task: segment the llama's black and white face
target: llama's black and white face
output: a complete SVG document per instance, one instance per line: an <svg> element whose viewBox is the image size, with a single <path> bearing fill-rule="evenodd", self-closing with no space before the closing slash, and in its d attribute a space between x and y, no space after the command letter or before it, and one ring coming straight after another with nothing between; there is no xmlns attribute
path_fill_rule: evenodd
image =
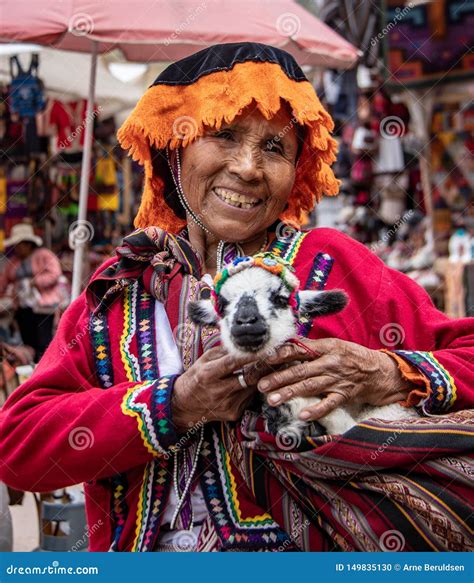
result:
<svg viewBox="0 0 474 583"><path fill-rule="evenodd" d="M289 304L290 292L279 277L259 267L249 267L229 277L222 286L218 297L220 318L216 312L211 300L202 300L189 304L189 315L194 322L201 325L208 324L219 324L222 344L230 353L239 354L251 352L260 355L280 345L290 338L294 337L296 330L295 314ZM299 291L300 312L311 317L338 312L347 304L347 298L344 292L336 290L327 292L313 291Z"/></svg>
<svg viewBox="0 0 474 583"><path fill-rule="evenodd" d="M221 338L223 344L229 351L252 352L256 353L279 345L294 334L294 317L289 302L290 293L280 278L263 269L257 267L244 270L228 279L222 287L220 295L223 308L222 312L223 316L220 322Z"/></svg>

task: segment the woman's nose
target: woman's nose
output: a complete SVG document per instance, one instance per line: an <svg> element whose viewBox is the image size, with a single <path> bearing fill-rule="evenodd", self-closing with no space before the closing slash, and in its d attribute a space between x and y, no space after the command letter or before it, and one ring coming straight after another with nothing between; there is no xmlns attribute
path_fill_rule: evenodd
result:
<svg viewBox="0 0 474 583"><path fill-rule="evenodd" d="M242 180L246 182L260 181L263 177L262 157L258 147L246 144L242 144L235 153L228 166L228 171L237 176Z"/></svg>

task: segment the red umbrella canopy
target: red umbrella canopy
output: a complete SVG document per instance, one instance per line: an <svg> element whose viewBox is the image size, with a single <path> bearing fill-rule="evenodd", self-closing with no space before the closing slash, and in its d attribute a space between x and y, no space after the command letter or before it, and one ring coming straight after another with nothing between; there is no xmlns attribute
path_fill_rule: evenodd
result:
<svg viewBox="0 0 474 583"><path fill-rule="evenodd" d="M358 58L358 50L323 23L292 0L47 0L0 0L0 36L3 41L31 42L74 51L91 52L91 41L97 41L99 54L119 48L127 60L136 62L175 61L214 43L251 41L268 44L285 49L293 55L301 65L314 65L343 68L350 68Z"/></svg>

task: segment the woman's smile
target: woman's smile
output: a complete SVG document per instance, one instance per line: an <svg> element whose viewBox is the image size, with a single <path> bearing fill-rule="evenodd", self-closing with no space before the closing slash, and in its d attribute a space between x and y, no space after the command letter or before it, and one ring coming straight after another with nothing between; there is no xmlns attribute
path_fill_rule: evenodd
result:
<svg viewBox="0 0 474 583"><path fill-rule="evenodd" d="M244 194L233 189L222 187L214 187L211 191L218 199L226 205L239 210L253 210L263 202L263 199L248 194Z"/></svg>
<svg viewBox="0 0 474 583"><path fill-rule="evenodd" d="M216 238L221 240L245 242L263 236L267 228L276 221L286 205L294 183L298 141L295 128L291 126L291 115L287 107L283 108L269 121L257 110L250 107L245 110L230 124L216 132L210 130L182 150L182 166L181 171L183 191L192 210L203 222ZM279 150L269 146L270 142L275 143L275 136L283 136L278 142Z"/></svg>

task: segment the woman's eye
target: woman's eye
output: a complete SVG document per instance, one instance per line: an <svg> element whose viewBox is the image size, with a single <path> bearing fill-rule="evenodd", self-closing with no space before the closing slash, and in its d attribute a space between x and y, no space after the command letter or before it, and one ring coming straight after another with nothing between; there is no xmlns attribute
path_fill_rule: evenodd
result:
<svg viewBox="0 0 474 583"><path fill-rule="evenodd" d="M268 140L266 143L265 147L266 151L281 154L285 153L284 152L282 145L274 140Z"/></svg>
<svg viewBox="0 0 474 583"><path fill-rule="evenodd" d="M225 140L232 140L234 137L234 135L232 131L230 130L223 130L213 133L214 137L221 138Z"/></svg>

